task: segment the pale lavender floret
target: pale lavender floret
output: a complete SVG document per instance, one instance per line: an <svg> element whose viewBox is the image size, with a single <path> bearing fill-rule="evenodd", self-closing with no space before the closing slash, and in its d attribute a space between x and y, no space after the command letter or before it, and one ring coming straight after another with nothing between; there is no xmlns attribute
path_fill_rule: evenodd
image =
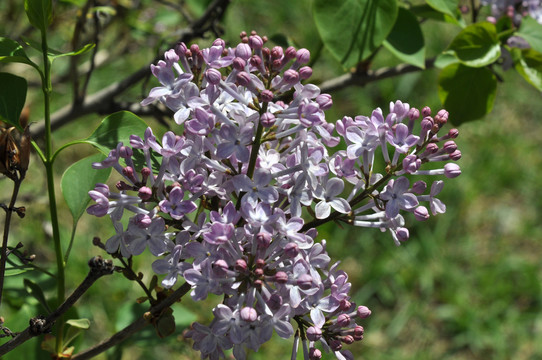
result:
<svg viewBox="0 0 542 360"><path fill-rule="evenodd" d="M274 187L270 186L271 176L268 172L262 171L256 171L254 175L254 180L251 180L247 175L243 174L233 177L232 181L236 190L246 192L242 199L243 202L247 202L254 206L257 204L258 199L265 203L270 204L278 200L278 192Z"/></svg>
<svg viewBox="0 0 542 360"><path fill-rule="evenodd" d="M387 200L385 208L386 216L391 219L396 217L399 213L400 208L407 211L412 209L418 205L418 200L414 194L407 192L409 187L409 180L405 177L399 177L397 180L391 179L380 194L380 198L386 202Z"/></svg>
<svg viewBox="0 0 542 360"><path fill-rule="evenodd" d="M161 283L165 288L170 288L176 284L179 275L181 275L186 269L190 265L185 262L180 261L182 253L183 245L176 245L173 249L169 255L162 259L158 259L152 263L152 268L155 273L160 274L167 274L164 278Z"/></svg>
<svg viewBox="0 0 542 360"><path fill-rule="evenodd" d="M341 179L335 178L331 178L316 190L314 194L315 198L320 199L320 201L315 207L316 218L323 219L329 217L332 208L341 213L346 214L350 212L351 210L350 204L343 198L338 196L344 191L344 183Z"/></svg>
<svg viewBox="0 0 542 360"><path fill-rule="evenodd" d="M162 145L158 144L154 138L149 138L148 142L151 148L158 153L164 157L168 158L177 154L180 152L184 144L184 138L178 138L173 132L169 131L164 134L162 141Z"/></svg>
<svg viewBox="0 0 542 360"><path fill-rule="evenodd" d="M128 249L132 255L140 255L145 249L148 246L151 253L156 256L162 255L167 250L167 246L170 241L164 232L165 228L165 221L161 218L155 218L147 229L143 229L136 225L129 224L125 237Z"/></svg>
<svg viewBox="0 0 542 360"><path fill-rule="evenodd" d="M169 194L169 199L163 199L159 204L161 212L167 213L174 219L179 220L184 217L184 215L192 212L196 210L197 208L196 204L192 201L187 200L183 200L184 196L184 191L179 187L174 187Z"/></svg>
<svg viewBox="0 0 542 360"><path fill-rule="evenodd" d="M129 258L131 255L127 245L122 223L118 222L113 223L115 230L116 234L107 240L105 246L106 251L111 254L115 253L120 250L121 255L126 258Z"/></svg>
<svg viewBox="0 0 542 360"><path fill-rule="evenodd" d="M400 153L405 153L409 151L409 149L417 143L420 137L414 135L409 132L407 125L400 123L396 125L395 134L391 133L387 133L386 138L389 143L396 148L396 151Z"/></svg>
<svg viewBox="0 0 542 360"><path fill-rule="evenodd" d="M217 156L224 159L229 158L234 155L237 160L246 164L249 160L250 152L247 145L251 144L253 136L253 128L250 126L244 126L243 128L239 129L233 126L223 125L220 130L219 135L222 140L217 147Z"/></svg>
<svg viewBox="0 0 542 360"><path fill-rule="evenodd" d="M87 213L98 217L102 217L109 213L109 187L105 184L100 183L96 185L94 190L89 191L89 197L97 203L87 208Z"/></svg>

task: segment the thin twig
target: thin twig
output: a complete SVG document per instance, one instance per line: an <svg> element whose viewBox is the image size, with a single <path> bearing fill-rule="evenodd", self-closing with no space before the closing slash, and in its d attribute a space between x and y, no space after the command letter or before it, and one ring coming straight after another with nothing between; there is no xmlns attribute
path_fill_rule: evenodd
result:
<svg viewBox="0 0 542 360"><path fill-rule="evenodd" d="M5 273L5 268L8 254L7 252L8 240L13 209L19 192L20 186L24 178L24 176L21 177L17 176L13 179L14 181L14 185L12 195L9 206L6 211L6 215L4 228L3 239L1 248L0 261L0 303L1 305Z"/></svg>
<svg viewBox="0 0 542 360"><path fill-rule="evenodd" d="M353 85L356 86L364 86L369 83L392 77L403 75L409 73L430 69L434 67L435 59L427 59L425 62L425 69L422 69L416 66L408 64L402 64L392 67L386 67L375 70L369 70L365 73L360 73L356 72L345 74L336 78L325 81L319 85L322 93L327 93L339 90Z"/></svg>
<svg viewBox="0 0 542 360"><path fill-rule="evenodd" d="M70 104L60 109L51 115L51 129L54 130L82 116L94 113L104 114L109 113L115 97L123 93L135 84L150 75L150 64L155 63L162 57L158 55L155 59L134 73L98 92L89 96L80 105ZM201 36L210 29L214 29L213 25L215 21L223 15L227 8L231 0L215 0L207 9L201 17L187 28L181 31L176 42L169 47L173 47L177 42L188 42L193 39ZM34 138L43 137L45 130L42 121L33 127L32 135Z"/></svg>
<svg viewBox="0 0 542 360"><path fill-rule="evenodd" d="M81 360L90 359L95 356L122 342L137 332L143 329L143 328L150 323L142 316L120 331L116 333L107 339L95 345L90 348L72 356L70 360ZM152 316L157 316L165 309L173 304L184 296L192 288L188 283L184 283L183 285L166 298L156 305L151 307L149 310Z"/></svg>
<svg viewBox="0 0 542 360"><path fill-rule="evenodd" d="M4 355L30 339L34 337L50 331L56 320L72 307L75 303L90 287L96 280L105 275L113 274L113 264L111 260L103 260L100 256L96 256L89 261L90 271L84 280L66 300L55 310L47 317L40 316L30 319L30 326L9 341L0 346L0 356Z"/></svg>

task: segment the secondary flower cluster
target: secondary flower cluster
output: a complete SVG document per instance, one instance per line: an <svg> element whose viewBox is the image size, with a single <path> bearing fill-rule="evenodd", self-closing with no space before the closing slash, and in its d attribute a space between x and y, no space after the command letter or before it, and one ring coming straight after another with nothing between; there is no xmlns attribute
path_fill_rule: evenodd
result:
<svg viewBox="0 0 542 360"><path fill-rule="evenodd" d="M486 6L489 5L491 9L491 13L492 17L487 20L495 21L503 16L510 17L516 25L520 24L521 20L524 16L528 15L535 19L537 22L542 23L542 5L540 0L482 0L481 4Z"/></svg>
<svg viewBox="0 0 542 360"><path fill-rule="evenodd" d="M352 353L342 347L363 338L363 328L358 322L371 314L368 308L354 304L350 298L348 276L326 253L326 240L317 241L317 226L330 221L389 230L396 244L409 238L402 213L411 211L418 221L446 211L444 205L437 197L443 186L443 180L434 181L430 187L422 180L410 181L414 175L441 175L450 178L460 175L460 168L453 162L462 156L453 140L459 134L455 129L439 135L449 115L443 109L432 117L428 106L420 111L400 101L390 104L389 114L377 109L369 116L345 117L333 124L326 121L324 111L332 105L331 97L312 84L301 84L312 75L307 49L264 47L265 39L255 34L241 33L241 43L231 49L219 38L207 49L181 44L165 53L164 60L151 67L161 86L153 88L142 105L160 101L173 111L178 131L165 133L160 143L149 127L142 138L133 134L129 145L119 144L103 162L94 164L95 168L114 167L123 178L112 192L106 184L98 184L89 194L95 202L87 211L96 216L110 215L117 233L106 242L106 251L125 257L140 255L147 246L153 255L159 257L152 266L156 273L166 275L161 284L170 289L181 277L192 286L193 300L204 300L209 294L224 295L224 301L213 310L214 320L208 325L195 323L188 333L203 358L217 359L232 347L235 359L246 359L248 348L255 351L271 337L272 330L285 339L294 336L293 359L302 340L306 359L321 359L323 351L334 353L337 359L353 359ZM439 162L446 165L423 169L426 164ZM120 221L125 213L130 216L126 226ZM328 149L341 148L331 154Z"/></svg>

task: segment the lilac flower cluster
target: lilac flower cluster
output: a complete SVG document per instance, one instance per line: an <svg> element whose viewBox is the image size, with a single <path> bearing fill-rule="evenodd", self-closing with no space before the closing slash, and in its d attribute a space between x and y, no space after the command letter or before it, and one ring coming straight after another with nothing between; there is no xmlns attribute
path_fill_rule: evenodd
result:
<svg viewBox="0 0 542 360"><path fill-rule="evenodd" d="M537 22L542 23L542 2L539 0L482 0L481 4L485 6L490 6L491 12L491 17L487 19L494 22L505 15L513 20L514 24L519 25L523 17L528 15L535 19Z"/></svg>
<svg viewBox="0 0 542 360"><path fill-rule="evenodd" d="M161 85L151 90L143 105L159 101L171 109L179 131L165 133L160 143L149 127L142 138L133 134L129 146L120 143L103 162L94 164L95 168L114 167L123 178L112 192L106 184L98 184L89 194L95 202L87 211L96 216L111 216L116 232L104 245L109 253L127 257L141 254L146 249L159 258L151 265L156 274L166 274L161 285L170 289L181 277L192 286L191 296L195 300L204 300L211 294L224 296L224 301L213 309L214 319L209 325L194 323L188 335L203 358L217 359L225 356L224 351L232 348L235 359L246 359L248 349L255 351L271 337L273 329L281 338L295 337L292 358L296 356L300 340L307 359L321 359L322 351L334 353L337 359L352 359L353 355L343 347L363 338L363 328L358 322L370 315L370 310L350 301L348 275L332 262L326 251L326 240L318 240L316 227L330 221L388 230L397 245L409 236L402 213L411 212L418 221L446 211L445 205L436 197L443 188L443 180L434 181L430 187L422 180L410 181L414 175L442 175L451 179L461 173L454 161L462 156L453 140L459 133L454 129L439 135L448 118L448 113L442 109L433 118L427 106L421 112L400 101L391 104L387 115L379 107L369 116L345 117L333 124L326 121L324 111L332 105L331 97L312 84L302 84L312 73L307 49L264 47L265 39L255 34L241 33L241 43L231 49L219 38L207 49L181 44L166 52L163 60L151 68ZM378 173L374 164L377 152L382 155L384 168ZM328 151L342 141L347 145L332 153ZM445 162L441 167L423 168L430 163ZM120 221L125 213L131 214L126 226Z"/></svg>

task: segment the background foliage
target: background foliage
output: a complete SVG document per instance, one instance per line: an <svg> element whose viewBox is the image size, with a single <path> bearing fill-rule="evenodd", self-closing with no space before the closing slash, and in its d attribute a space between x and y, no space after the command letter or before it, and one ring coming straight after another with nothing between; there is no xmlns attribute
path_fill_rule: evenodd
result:
<svg viewBox="0 0 542 360"><path fill-rule="evenodd" d="M542 213L542 156L540 150L542 134L540 93L513 72L503 72L491 113L480 120L461 125L459 142L464 158L459 162L463 176L440 194L449 212L412 229L410 240L397 249L387 234L363 229L342 229L330 224L321 230L321 238L327 238L330 256L341 258L355 290L354 300L369 307L374 314L366 323L366 336L360 347L351 351L367 359L534 359L542 357L542 266L542 226L539 218ZM120 0L96 2L97 20L107 29L100 38L96 70L87 90L92 93L133 72L150 61L171 42L186 25L185 17L169 1ZM335 53L322 48L312 13L313 2L308 0L260 2L238 0L232 2L221 24L226 42L236 41L240 31L254 29L274 40L308 48L318 60L314 65L315 80L326 80L344 73ZM327 114L328 122L340 114L366 114L376 106L387 107L390 100L401 99L416 107L427 103L434 111L441 107L437 82L441 70L434 69L407 74L358 87L349 87L333 92L334 106ZM146 309L146 304L136 304L142 290L117 274L102 280L88 292L69 318L90 318L90 329L76 341L76 348L85 348L125 326ZM19 200L27 206L27 218L14 221L9 244L22 241L27 252L36 255L36 265L46 267L55 260L48 222L46 187L42 168L33 160ZM141 359L168 356L184 359L199 358L182 338L182 332L194 319L205 320L215 300L207 300L207 304L196 304L187 299L174 306L177 329L176 335L161 340L150 326L120 346L100 356L104 359ZM29 318L44 311L43 306L29 295L23 277L41 285L48 299L54 298L54 280L35 269L18 276L7 276L2 314L9 314L11 329L25 328ZM91 245L93 235L108 239L112 231L107 220L97 221L84 214L78 226L67 278L68 293L86 275L88 258L103 251ZM50 47L64 49L71 38L77 12L86 1L64 0L56 3ZM0 5L0 33L13 38L37 36L27 24L24 11L17 0L5 0ZM428 20L422 28L427 59L439 53L462 28L440 21ZM86 138L103 118L94 114L69 123L55 132L55 143L61 144L74 139ZM58 60L55 64L53 111L70 102L73 90L65 79L69 70L69 61ZM38 80L24 67L11 64L9 70L23 75L29 82L27 101L31 122L40 122L41 108ZM57 162L58 179L66 167L85 156L96 153L91 146L82 144L63 152ZM48 358L48 354L40 350L41 340L36 338L9 354L6 359ZM286 358L291 348L290 342L276 340L265 345L254 358ZM64 245L68 243L73 225L70 211L58 191ZM198 18L209 1L188 0L181 3L187 17ZM390 44L372 61L380 66L392 66L399 63ZM139 102L152 84L145 84L123 95L126 101ZM150 276L150 265L143 256L136 260L148 280ZM165 132L167 127L155 118L148 117L148 122ZM39 62L39 53L29 53L30 58ZM1 194L0 202L7 202L10 194ZM462 119L451 117L458 125ZM341 49L340 37L335 45ZM375 9L387 13L391 9ZM82 33L90 37L92 30Z"/></svg>

